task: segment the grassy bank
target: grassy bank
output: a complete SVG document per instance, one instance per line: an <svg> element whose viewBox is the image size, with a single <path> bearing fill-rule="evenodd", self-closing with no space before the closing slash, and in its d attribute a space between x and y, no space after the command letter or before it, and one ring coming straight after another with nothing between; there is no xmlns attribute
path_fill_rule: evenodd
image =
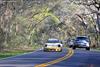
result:
<svg viewBox="0 0 100 67"><path fill-rule="evenodd" d="M100 50L100 48L95 48L95 50Z"/></svg>
<svg viewBox="0 0 100 67"><path fill-rule="evenodd" d="M9 51L4 51L0 52L0 59L13 56L26 53L35 51L33 50L11 50Z"/></svg>
<svg viewBox="0 0 100 67"><path fill-rule="evenodd" d="M10 50L8 49L7 51L7 49L1 52L0 53L0 59L8 57L14 56L26 53L32 52L42 47L41 45L34 45L30 48L26 48L20 49L22 48L18 49L14 49Z"/></svg>

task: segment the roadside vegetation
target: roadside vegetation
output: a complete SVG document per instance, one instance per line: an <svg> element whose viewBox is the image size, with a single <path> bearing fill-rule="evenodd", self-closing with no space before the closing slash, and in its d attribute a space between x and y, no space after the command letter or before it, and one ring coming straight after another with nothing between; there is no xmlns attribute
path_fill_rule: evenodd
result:
<svg viewBox="0 0 100 67"><path fill-rule="evenodd" d="M9 49L10 50L6 49L0 52L0 59L4 59L5 58L14 56L22 54L24 54L36 51L38 49L42 47L40 46L32 46L32 48L20 49L16 48L18 49L11 49L13 50Z"/></svg>
<svg viewBox="0 0 100 67"><path fill-rule="evenodd" d="M6 51L0 52L0 59L9 57L18 55L27 53L32 52L34 51L32 50L12 50L10 51Z"/></svg>
<svg viewBox="0 0 100 67"><path fill-rule="evenodd" d="M19 54L22 49L22 51L26 49L34 50L40 48L48 38L57 38L65 41L69 39L69 38L73 38L79 35L86 35L90 37L91 41L91 47L98 48L100 48L100 20L99 22L100 16L100 1L98 0L60 0L0 0L0 54L3 58L3 52L6 54L5 50L12 51L16 49L20 50L19 52ZM14 55L16 55L16 50ZM11 52L11 56L12 54L14 52ZM9 51L8 53L10 54Z"/></svg>

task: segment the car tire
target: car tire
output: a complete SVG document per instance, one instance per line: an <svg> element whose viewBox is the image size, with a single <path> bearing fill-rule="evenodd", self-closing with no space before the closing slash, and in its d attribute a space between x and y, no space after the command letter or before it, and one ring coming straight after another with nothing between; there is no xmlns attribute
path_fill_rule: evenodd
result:
<svg viewBox="0 0 100 67"><path fill-rule="evenodd" d="M46 49L42 50L45 52L48 52L48 50Z"/></svg>
<svg viewBox="0 0 100 67"><path fill-rule="evenodd" d="M86 50L90 50L90 47L86 47Z"/></svg>
<svg viewBox="0 0 100 67"><path fill-rule="evenodd" d="M58 52L62 52L62 48L61 50Z"/></svg>
<svg viewBox="0 0 100 67"><path fill-rule="evenodd" d="M73 47L74 51L76 48L74 45Z"/></svg>
<svg viewBox="0 0 100 67"><path fill-rule="evenodd" d="M46 50L42 50L45 52L46 52Z"/></svg>
<svg viewBox="0 0 100 67"><path fill-rule="evenodd" d="M71 48L72 48L72 44L71 46L68 47Z"/></svg>

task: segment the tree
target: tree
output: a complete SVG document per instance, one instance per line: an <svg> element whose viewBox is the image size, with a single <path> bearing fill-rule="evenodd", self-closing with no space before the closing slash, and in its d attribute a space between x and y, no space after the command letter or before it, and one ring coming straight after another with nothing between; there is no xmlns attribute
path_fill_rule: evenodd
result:
<svg viewBox="0 0 100 67"><path fill-rule="evenodd" d="M97 36L96 36L96 40L97 40L97 46L99 46L100 37L99 36L100 36L100 1L99 0L78 0L78 1L75 1L75 3L77 3L78 5L84 5L86 7L86 9L88 9L89 12L90 12L90 16L91 14L95 14L96 15L96 18L95 17L93 17L96 25L95 25L96 34ZM88 15L89 15L89 14Z"/></svg>
<svg viewBox="0 0 100 67"><path fill-rule="evenodd" d="M0 26L0 51L2 51L4 47L4 44L3 44L5 40L5 35L4 37L5 34L2 28Z"/></svg>

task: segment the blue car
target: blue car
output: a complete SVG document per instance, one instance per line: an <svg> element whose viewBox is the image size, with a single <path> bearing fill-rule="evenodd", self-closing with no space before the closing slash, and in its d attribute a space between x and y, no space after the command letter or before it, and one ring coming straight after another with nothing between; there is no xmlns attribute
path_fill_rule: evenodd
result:
<svg viewBox="0 0 100 67"><path fill-rule="evenodd" d="M76 37L76 38L74 42L73 49L80 48L85 48L86 50L90 50L90 38L89 40L88 36L80 36Z"/></svg>

